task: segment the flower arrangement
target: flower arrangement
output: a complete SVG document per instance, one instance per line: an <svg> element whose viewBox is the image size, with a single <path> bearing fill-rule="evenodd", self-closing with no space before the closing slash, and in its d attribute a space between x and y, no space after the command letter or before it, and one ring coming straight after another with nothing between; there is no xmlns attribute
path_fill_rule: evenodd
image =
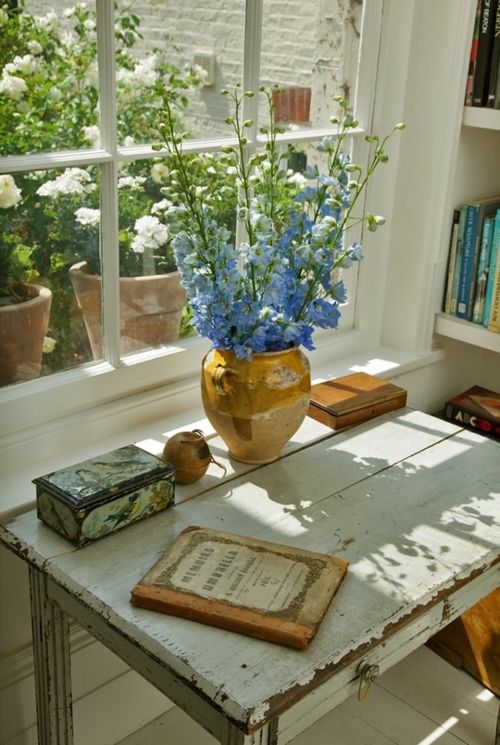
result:
<svg viewBox="0 0 500 745"><path fill-rule="evenodd" d="M269 125L260 130L266 137L265 149L246 157L246 131L254 123L242 119L243 99L254 94L237 88L221 92L232 99L234 114L225 121L236 134L237 145L223 148L225 162L236 174L238 193L236 212L246 235L239 245L229 230L218 218L217 196L193 176L197 156L183 151L182 139L175 130L174 102L167 91L164 95L164 120L161 125L163 144L174 164L170 190L165 191L171 200L164 214L174 235L172 245L193 312L193 322L199 333L211 340L214 347L233 350L237 357L250 359L254 353L281 350L301 345L310 350L314 348L312 335L315 328L337 328L341 304L346 298L346 290L337 270L346 269L362 258L361 244L345 244L347 229L362 222L373 232L385 219L371 214L356 215L355 208L377 166L389 160L385 148L392 131L404 127L398 123L387 136L366 135L372 149L366 168L351 162L344 148L345 139L358 124L349 112L346 100L337 96L339 115L330 119L337 127L336 134L323 138L318 148L327 163L323 174L317 165L308 165L302 176L288 170L285 163L287 155L279 145L278 130L273 117L272 91L262 88L269 108Z"/></svg>

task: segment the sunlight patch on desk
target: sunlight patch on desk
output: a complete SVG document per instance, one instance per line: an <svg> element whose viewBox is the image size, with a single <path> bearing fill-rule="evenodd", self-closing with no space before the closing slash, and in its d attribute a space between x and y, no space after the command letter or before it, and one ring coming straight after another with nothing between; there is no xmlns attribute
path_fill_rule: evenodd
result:
<svg viewBox="0 0 500 745"><path fill-rule="evenodd" d="M253 483L251 485L252 491L250 500L248 491L244 488L234 490L231 497L231 506L251 518L253 521L261 523L263 527L269 528L269 514L271 508L273 516L272 531L278 533L292 537L301 535L308 532L308 528L302 525L298 519L291 512L297 511L297 504L293 502L280 504L280 516L276 520L276 498L271 498L267 490ZM270 508L270 501L273 506Z"/></svg>
<svg viewBox="0 0 500 745"><path fill-rule="evenodd" d="M421 740L415 745L431 745L435 742L456 724L458 723L459 719L455 717L451 717L437 728L429 735L422 740Z"/></svg>
<svg viewBox="0 0 500 745"><path fill-rule="evenodd" d="M476 699L483 702L487 703L492 700L495 696L495 695L492 691L488 689L483 689L478 695L477 693Z"/></svg>

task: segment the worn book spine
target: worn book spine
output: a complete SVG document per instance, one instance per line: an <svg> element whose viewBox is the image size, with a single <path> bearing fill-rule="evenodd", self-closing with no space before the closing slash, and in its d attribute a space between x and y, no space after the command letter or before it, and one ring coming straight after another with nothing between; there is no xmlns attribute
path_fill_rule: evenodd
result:
<svg viewBox="0 0 500 745"><path fill-rule="evenodd" d="M247 609L231 606L229 616L228 609L210 600L186 593L166 589L162 587L149 586L134 588L131 595L131 603L137 606L214 626L302 650L307 648L318 627L312 628Z"/></svg>
<svg viewBox="0 0 500 745"><path fill-rule="evenodd" d="M454 211L448 256L447 277L446 287L443 305L443 312L450 314L451 312L451 300L454 274L457 255L458 237L460 210L456 209Z"/></svg>

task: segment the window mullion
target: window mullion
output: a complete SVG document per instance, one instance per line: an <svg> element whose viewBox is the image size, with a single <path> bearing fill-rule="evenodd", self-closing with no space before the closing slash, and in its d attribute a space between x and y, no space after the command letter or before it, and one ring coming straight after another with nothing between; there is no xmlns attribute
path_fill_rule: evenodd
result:
<svg viewBox="0 0 500 745"><path fill-rule="evenodd" d="M371 130L374 112L374 96L378 71L378 64L380 49L380 43L384 4L384 0L371 0L363 3L363 7L361 27L361 42L359 49L355 87L356 94L353 109L355 117L360 123L360 127L366 131Z"/></svg>
<svg viewBox="0 0 500 745"><path fill-rule="evenodd" d="M249 139L244 151L247 159L254 153L257 147L258 115L258 91L260 79L260 62L262 27L262 0L246 0L245 17L244 57L243 64L243 79L242 83L244 91L253 91L255 96L243 98L243 105L242 114L243 120L253 120L253 125L245 130L245 136ZM236 245L240 245L246 238L244 223L238 219L236 226Z"/></svg>
<svg viewBox="0 0 500 745"><path fill-rule="evenodd" d="M262 0L246 0L245 31L243 75L243 91L253 91L256 95L252 98L245 97L243 104L243 119L253 119L253 127L249 128L246 133L251 149L255 151L256 143L256 136L258 124L257 118L258 112L258 98L257 94L260 82L260 65L263 7Z"/></svg>
<svg viewBox="0 0 500 745"><path fill-rule="evenodd" d="M120 308L119 285L119 259L118 250L119 242L117 176L118 162L117 143L114 12L114 3L110 0L97 0L97 31L99 78L100 133L102 147L113 156L110 161L101 165L100 173L101 215L101 253L102 275L103 337L104 356L113 365L118 365L120 360Z"/></svg>

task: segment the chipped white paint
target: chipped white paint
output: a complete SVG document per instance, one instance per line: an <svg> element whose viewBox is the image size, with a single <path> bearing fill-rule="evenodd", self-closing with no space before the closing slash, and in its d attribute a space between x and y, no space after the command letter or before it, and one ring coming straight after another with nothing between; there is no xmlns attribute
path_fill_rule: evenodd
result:
<svg viewBox="0 0 500 745"><path fill-rule="evenodd" d="M500 445L419 412L402 409L328 438L324 427L309 420L311 446L305 442L293 452L268 466L213 473L186 489L178 487L179 502L174 508L78 551L39 522L33 512L21 516L1 529L2 540L46 577L48 600L64 609L226 745L272 745L279 731L281 743L300 731L302 722L310 723L353 692L358 664L362 659L385 670L422 643L446 622L499 585L500 531ZM129 602L131 588L182 529L192 523L337 554L350 561L350 569L309 650L301 652L188 621L132 607ZM211 441L224 458L222 443Z"/></svg>

